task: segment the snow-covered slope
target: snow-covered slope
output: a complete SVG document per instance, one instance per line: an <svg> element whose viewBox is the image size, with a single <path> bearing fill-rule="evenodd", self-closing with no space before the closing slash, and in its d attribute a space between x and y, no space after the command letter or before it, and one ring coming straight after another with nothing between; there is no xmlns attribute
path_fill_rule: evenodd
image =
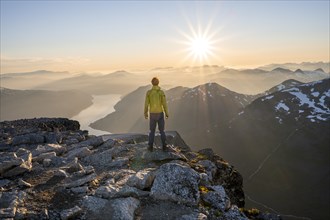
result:
<svg viewBox="0 0 330 220"><path fill-rule="evenodd" d="M291 88L283 89L264 97L262 97L254 101L253 105L249 108L254 109L258 108L266 110L273 113L275 118L280 122L278 123L283 123L283 120L290 120L303 121L307 120L311 122L328 121L330 120L330 88L329 86L330 80L326 79L310 83L302 84L295 83L298 85L293 87L291 83ZM286 86L282 84L276 87L284 88Z"/></svg>
<svg viewBox="0 0 330 220"><path fill-rule="evenodd" d="M218 139L219 147L218 151L240 170L245 178L245 189L253 195L253 199L275 209L281 213L288 213L312 219L329 219L329 212L325 212L330 201L329 180L330 172L330 146L330 78L322 80L298 85L277 91L271 94L256 99L234 118L229 125L227 130L223 130ZM299 203L294 202L293 198L299 199Z"/></svg>

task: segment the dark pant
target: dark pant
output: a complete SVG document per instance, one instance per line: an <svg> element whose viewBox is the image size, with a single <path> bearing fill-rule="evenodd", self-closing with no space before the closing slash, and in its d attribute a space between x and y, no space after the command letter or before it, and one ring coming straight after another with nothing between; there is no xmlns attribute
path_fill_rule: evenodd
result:
<svg viewBox="0 0 330 220"><path fill-rule="evenodd" d="M165 125L164 114L163 112L161 113L150 113L150 119L149 123L150 129L149 137L149 141L148 145L151 146L153 146L155 134L156 126L158 123L158 127L161 137L161 139L163 146L166 146L166 136L164 131Z"/></svg>

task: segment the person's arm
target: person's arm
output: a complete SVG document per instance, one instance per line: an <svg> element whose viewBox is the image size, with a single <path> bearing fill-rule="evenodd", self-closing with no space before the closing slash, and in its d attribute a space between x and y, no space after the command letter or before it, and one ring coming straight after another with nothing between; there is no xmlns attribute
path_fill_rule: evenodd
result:
<svg viewBox="0 0 330 220"><path fill-rule="evenodd" d="M163 91L162 98L162 104L165 114L166 118L170 117L169 116L167 104L166 99L164 92Z"/></svg>
<svg viewBox="0 0 330 220"><path fill-rule="evenodd" d="M148 109L150 101L149 98L148 91L145 98L144 113L144 117L147 118L148 118Z"/></svg>

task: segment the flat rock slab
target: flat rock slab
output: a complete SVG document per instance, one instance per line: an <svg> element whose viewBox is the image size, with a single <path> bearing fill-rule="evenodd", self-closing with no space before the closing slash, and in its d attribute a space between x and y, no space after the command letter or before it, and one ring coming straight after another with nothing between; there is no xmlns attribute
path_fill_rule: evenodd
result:
<svg viewBox="0 0 330 220"><path fill-rule="evenodd" d="M147 152L142 153L141 158L147 161L158 161L175 160L182 160L187 161L186 157L183 154L175 152L171 152L157 151L150 152L146 151Z"/></svg>

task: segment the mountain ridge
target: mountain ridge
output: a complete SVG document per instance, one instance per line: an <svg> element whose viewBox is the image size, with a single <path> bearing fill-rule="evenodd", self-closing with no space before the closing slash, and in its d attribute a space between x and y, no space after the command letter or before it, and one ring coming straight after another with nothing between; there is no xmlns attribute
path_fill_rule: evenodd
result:
<svg viewBox="0 0 330 220"><path fill-rule="evenodd" d="M147 135L139 134L120 134L97 136L90 136L87 131L79 131L79 122L62 118L39 118L0 122L0 184L1 190L0 205L0 218L31 219L102 219L106 217L112 219L205 219L238 219L242 220L253 219L281 219L279 215L244 209L244 193L242 187L242 177L233 167L210 149L204 149L197 152L192 152L177 132L167 132L168 141L172 145L167 153L156 148L153 154L147 151ZM157 136L155 144L160 145L160 140Z"/></svg>
<svg viewBox="0 0 330 220"><path fill-rule="evenodd" d="M316 181L320 181L320 188L312 187L308 192L319 198L313 203L302 198L305 202L301 204L294 203L289 207L295 207L295 216L300 214L321 219L327 219L327 214L320 209L325 210L324 204L330 201L318 189L324 190L327 183L323 181L327 171L326 167L330 160L325 156L330 153L327 147L330 141L327 135L330 131L329 123L330 117L330 78L308 83L304 83L294 80L287 80L272 88L267 92L258 96L250 96L250 102L247 98L247 106L238 101L246 96L235 97L237 93L232 92L224 87L213 84L205 84L192 88L181 88L176 97L167 92L170 118L166 123L166 127L171 130L176 129L194 150L198 150L198 145L205 144L212 147L215 152L225 156L232 164L240 170L245 179L254 176L253 183L247 185L249 191L258 195L256 200L266 202L271 201L270 207L278 208L279 212L290 213L285 202L296 196L300 197L308 186L314 186ZM144 87L137 93L131 93L131 100L122 99L118 111L109 116L104 125L122 129L121 131L148 131L148 124L143 117L142 112L145 93L148 87ZM314 171L313 179L304 180L303 184L297 183L310 172L300 170L307 164L311 167L317 167L318 172ZM290 184L295 185L295 189L290 188L291 192L282 191L281 186L289 188L281 176L284 169L289 176ZM262 181L266 186L269 180L274 182L267 191L263 191L262 183L255 187L257 181ZM260 169L258 167L266 160L264 168L256 173L263 175L251 175ZM137 111L133 106L141 106L141 112ZM105 127L99 127L92 124L93 128L108 129ZM307 211L310 206L314 206L311 211ZM313 157L318 158L318 162L315 162ZM276 195L276 200L271 198ZM229 98L225 102L224 97ZM270 172L274 175L266 175ZM270 164L277 168L272 168ZM272 155L269 159L265 159Z"/></svg>
<svg viewBox="0 0 330 220"><path fill-rule="evenodd" d="M92 96L75 90L61 91L37 90L20 90L8 89L1 86L0 95L0 121L9 120L13 120L19 118L25 118L42 117L40 116L49 117L60 117L58 116L67 117L72 117L77 114L82 110L92 105Z"/></svg>

